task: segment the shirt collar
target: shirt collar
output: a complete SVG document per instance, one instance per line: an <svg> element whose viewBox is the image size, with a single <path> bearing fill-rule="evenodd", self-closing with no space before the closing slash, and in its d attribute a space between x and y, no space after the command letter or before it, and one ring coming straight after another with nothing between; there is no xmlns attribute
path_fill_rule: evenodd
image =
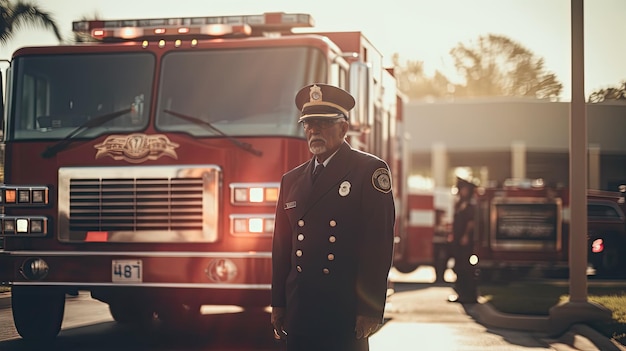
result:
<svg viewBox="0 0 626 351"><path fill-rule="evenodd" d="M323 163L324 167L326 167L327 166L329 162L333 157L339 150L338 148L334 153L329 156ZM316 167L319 163L316 157L315 160L315 165Z"/></svg>

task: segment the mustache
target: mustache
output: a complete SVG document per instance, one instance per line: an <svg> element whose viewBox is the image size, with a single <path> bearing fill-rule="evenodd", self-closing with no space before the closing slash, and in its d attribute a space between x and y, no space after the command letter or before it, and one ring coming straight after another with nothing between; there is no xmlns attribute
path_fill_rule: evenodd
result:
<svg viewBox="0 0 626 351"><path fill-rule="evenodd" d="M313 137L308 141L309 145L313 144L312 143L316 141L320 141L326 143L326 142L325 138L321 137Z"/></svg>

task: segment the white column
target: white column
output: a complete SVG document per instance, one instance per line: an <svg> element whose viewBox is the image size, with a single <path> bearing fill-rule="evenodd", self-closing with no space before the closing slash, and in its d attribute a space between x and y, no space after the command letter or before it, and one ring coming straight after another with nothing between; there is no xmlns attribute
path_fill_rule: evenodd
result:
<svg viewBox="0 0 626 351"><path fill-rule="evenodd" d="M589 189L600 189L600 145L594 144L590 144L588 148L588 167L589 171L588 176L588 185Z"/></svg>
<svg viewBox="0 0 626 351"><path fill-rule="evenodd" d="M511 178L522 179L526 178L526 147L524 142L513 142L511 146L511 159L512 161Z"/></svg>
<svg viewBox="0 0 626 351"><path fill-rule="evenodd" d="M448 187L447 181L448 159L447 151L445 143L436 143L432 145L431 156L432 174L435 188L444 187Z"/></svg>

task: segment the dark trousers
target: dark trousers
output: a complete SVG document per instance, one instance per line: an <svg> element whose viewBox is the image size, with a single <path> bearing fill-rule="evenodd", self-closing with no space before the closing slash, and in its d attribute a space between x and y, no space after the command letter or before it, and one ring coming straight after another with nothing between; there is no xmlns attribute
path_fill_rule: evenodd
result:
<svg viewBox="0 0 626 351"><path fill-rule="evenodd" d="M472 247L467 246L456 245L454 254L455 262L454 271L457 276L454 288L457 293L460 302L476 302L478 293L477 290L477 285L476 268L468 262L472 252Z"/></svg>
<svg viewBox="0 0 626 351"><path fill-rule="evenodd" d="M448 259L452 256L450 253L451 250L448 248L449 244L443 243L433 243L433 263L435 270L436 278L436 282L444 282L444 278L445 272L447 268Z"/></svg>
<svg viewBox="0 0 626 351"><path fill-rule="evenodd" d="M356 339L354 332L346 334L328 336L330 335L299 335L289 334L287 341L287 351L369 351L369 343L367 338L361 339Z"/></svg>

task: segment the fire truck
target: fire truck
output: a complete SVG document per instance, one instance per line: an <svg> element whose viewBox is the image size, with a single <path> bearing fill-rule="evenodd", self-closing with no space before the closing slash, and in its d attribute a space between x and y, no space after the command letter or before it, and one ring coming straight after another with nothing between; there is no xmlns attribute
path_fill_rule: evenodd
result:
<svg viewBox="0 0 626 351"><path fill-rule="evenodd" d="M271 247L275 208L282 174L311 158L293 99L300 88L315 81L345 87L356 99L347 140L355 148L376 154L390 163L400 203L403 164L401 156L402 102L392 70L383 67L382 55L361 32L298 33L292 29L314 27L309 14L265 13L260 15L80 21L72 23L76 35L92 39L69 45L21 48L14 53L7 72L4 123L5 176L0 193L4 212L0 218L4 248L0 255L1 283L10 287L15 328L24 339L49 339L57 336L63 319L66 294L88 291L93 298L107 303L116 322L143 323L155 318L176 323L198 317L202 305L237 305L254 311L270 305Z"/></svg>
<svg viewBox="0 0 626 351"><path fill-rule="evenodd" d="M421 266L434 266L436 281L442 282L450 255L448 247L452 239L451 234L454 196L451 189L440 187L435 189L421 190L409 190L406 202L407 208L404 229L398 233L398 238L394 255L394 266L400 273L409 273Z"/></svg>
<svg viewBox="0 0 626 351"><path fill-rule="evenodd" d="M567 188L547 185L540 179L534 180L507 180L501 188L480 188L476 198L478 203L475 248L482 281L498 278L510 279L522 276L557 277L567 277L569 273L570 217L569 204L569 192ZM618 192L587 189L587 221L588 275L596 277L611 277L623 274L626 264L626 221L624 215L625 206L623 193Z"/></svg>
<svg viewBox="0 0 626 351"><path fill-rule="evenodd" d="M567 277L569 269L569 229L570 217L568 188L546 185L542 179L508 179L499 186L483 186L476 189L476 222L473 245L475 254L473 262L476 266L480 281L505 280L526 277ZM409 272L421 265L435 266L438 278L442 278L450 253L445 251L445 245L450 251L451 234L450 229L451 203L445 193L409 194L409 220L403 239L397 247L395 267L402 272ZM589 189L587 197L588 227L587 233L588 249L588 275L598 277L623 277L626 270L626 226L624 193Z"/></svg>

